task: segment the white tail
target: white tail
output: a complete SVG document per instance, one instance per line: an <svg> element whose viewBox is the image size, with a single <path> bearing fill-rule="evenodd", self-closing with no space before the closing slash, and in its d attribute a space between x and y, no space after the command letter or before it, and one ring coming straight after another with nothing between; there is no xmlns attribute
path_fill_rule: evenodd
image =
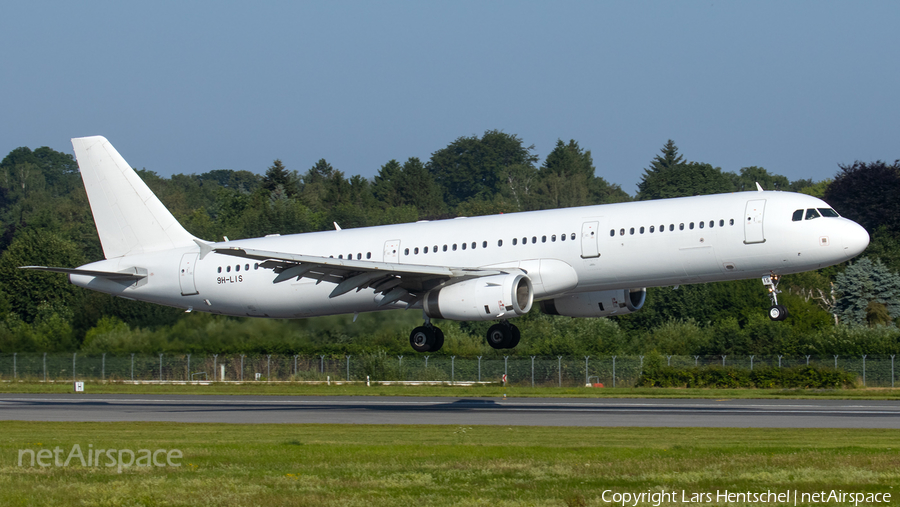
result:
<svg viewBox="0 0 900 507"><path fill-rule="evenodd" d="M102 135L71 139L104 253L106 259L195 245L193 236L184 229L110 143Z"/></svg>

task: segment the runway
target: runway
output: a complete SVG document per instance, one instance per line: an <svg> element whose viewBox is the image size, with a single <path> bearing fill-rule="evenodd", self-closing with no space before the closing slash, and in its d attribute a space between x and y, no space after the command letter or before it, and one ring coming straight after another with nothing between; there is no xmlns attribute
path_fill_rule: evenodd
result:
<svg viewBox="0 0 900 507"><path fill-rule="evenodd" d="M49 421L159 421L201 423L298 423L504 425L549 426L579 426L789 428L873 428L900 429L900 403L893 401L829 400L756 400L521 398L343 397L337 396L217 396L195 395L120 395L0 394L0 420Z"/></svg>

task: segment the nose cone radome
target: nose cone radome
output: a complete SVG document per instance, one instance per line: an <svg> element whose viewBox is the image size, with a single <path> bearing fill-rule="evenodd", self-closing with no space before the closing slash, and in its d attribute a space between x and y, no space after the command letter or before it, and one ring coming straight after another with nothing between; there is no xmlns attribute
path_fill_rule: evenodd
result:
<svg viewBox="0 0 900 507"><path fill-rule="evenodd" d="M856 256L860 254L865 250L869 243L870 239L868 232L860 225L849 220L847 226L843 235L843 239L845 255L848 259Z"/></svg>

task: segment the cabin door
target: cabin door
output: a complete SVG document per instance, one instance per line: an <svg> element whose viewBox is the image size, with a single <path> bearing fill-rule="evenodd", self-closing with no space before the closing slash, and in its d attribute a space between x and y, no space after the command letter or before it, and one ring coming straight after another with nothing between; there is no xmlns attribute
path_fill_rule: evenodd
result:
<svg viewBox="0 0 900 507"><path fill-rule="evenodd" d="M387 263L397 263L399 258L400 240L389 240L385 242L384 247L383 261Z"/></svg>
<svg viewBox="0 0 900 507"><path fill-rule="evenodd" d="M196 288L194 276L196 264L199 254L197 253L188 253L183 255L180 265L179 280L182 295L194 295L199 293Z"/></svg>
<svg viewBox="0 0 900 507"><path fill-rule="evenodd" d="M582 227L581 238L582 258L592 258L599 257L598 243L599 235L598 230L600 222L594 221L592 222L584 222Z"/></svg>
<svg viewBox="0 0 900 507"><path fill-rule="evenodd" d="M764 220L764 211L766 199L748 201L746 206L744 219L745 237L744 244L762 243L765 242L763 226Z"/></svg>

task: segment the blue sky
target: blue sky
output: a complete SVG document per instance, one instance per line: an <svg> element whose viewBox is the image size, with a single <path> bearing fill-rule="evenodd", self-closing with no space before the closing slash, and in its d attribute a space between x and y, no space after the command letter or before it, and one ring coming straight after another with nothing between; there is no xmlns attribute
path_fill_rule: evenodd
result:
<svg viewBox="0 0 900 507"><path fill-rule="evenodd" d="M632 194L644 168L671 137L687 159L711 163L731 172L754 164L793 179L833 177L842 162L900 159L900 50L895 33L900 16L899 2L543 2L513 1L395 2L6 2L0 22L0 156L19 146L45 146L71 153L70 137L104 134L132 165L166 175L238 168L263 173L276 157L303 173L322 157L344 172L372 177L386 161L416 156L424 159L456 138L495 129L519 135L543 159L559 139L574 139L592 152L598 174Z"/></svg>

